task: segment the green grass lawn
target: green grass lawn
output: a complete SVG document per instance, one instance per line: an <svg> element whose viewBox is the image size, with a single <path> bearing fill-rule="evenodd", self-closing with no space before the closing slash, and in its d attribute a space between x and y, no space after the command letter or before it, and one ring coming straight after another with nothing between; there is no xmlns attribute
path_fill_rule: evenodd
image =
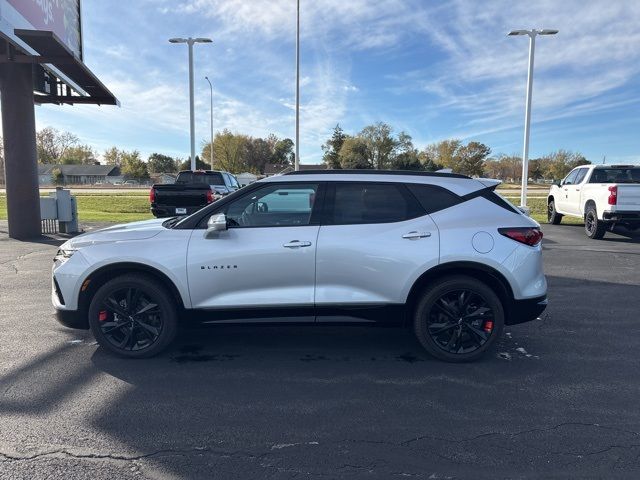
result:
<svg viewBox="0 0 640 480"><path fill-rule="evenodd" d="M83 194L75 194L78 204L78 213L80 221L101 221L122 223L153 218L149 210L149 203L148 194L143 195L117 194ZM6 206L6 195L0 195L0 219L7 219Z"/></svg>
<svg viewBox="0 0 640 480"><path fill-rule="evenodd" d="M80 221L128 222L153 218L149 210L149 204L148 195L136 192L132 194L126 193L100 194L86 193L76 194ZM546 223L546 198L529 198L527 203L531 210L531 217L541 223ZM0 219L6 219L6 197L2 194L0 198ZM581 219L565 217L562 223L573 224L581 224ZM519 202L519 197L507 196L508 200L516 206Z"/></svg>

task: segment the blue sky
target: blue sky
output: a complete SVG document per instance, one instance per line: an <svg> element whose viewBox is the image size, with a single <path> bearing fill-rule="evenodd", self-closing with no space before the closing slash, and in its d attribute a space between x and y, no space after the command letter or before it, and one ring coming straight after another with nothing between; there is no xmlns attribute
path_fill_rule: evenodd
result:
<svg viewBox="0 0 640 480"><path fill-rule="evenodd" d="M537 41L530 154L535 157L560 148L583 152L591 161L640 162L640 1L533 1L301 0L301 156L303 164L321 162L321 145L338 122L349 134L380 120L409 133L418 147L447 138L482 141L496 153L521 153L528 46L527 38L505 36L513 28L559 28L557 37L542 37ZM36 110L38 128L50 125L73 132L100 151L113 145L140 150L145 157L155 151L187 158L189 150L187 48L167 43L169 36L209 36L215 43L196 46L196 145L209 138L209 90L205 74L214 82L214 127L261 137L271 133L294 139L295 0L138 0L131 2L104 0L83 2L85 62L120 99L122 106L40 106Z"/></svg>

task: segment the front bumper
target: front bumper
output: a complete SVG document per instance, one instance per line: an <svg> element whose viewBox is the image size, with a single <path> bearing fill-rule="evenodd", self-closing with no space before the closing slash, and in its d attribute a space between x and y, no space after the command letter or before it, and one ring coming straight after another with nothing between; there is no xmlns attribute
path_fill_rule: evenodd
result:
<svg viewBox="0 0 640 480"><path fill-rule="evenodd" d="M79 329L88 330L89 328L88 320L87 316L84 312L77 310L62 310L56 309L56 318L59 323L66 327L74 329Z"/></svg>
<svg viewBox="0 0 640 480"><path fill-rule="evenodd" d="M507 325L514 325L530 321L537 319L542 312L546 309L548 302L547 297L545 294L544 296L521 300L513 300L504 323Z"/></svg>

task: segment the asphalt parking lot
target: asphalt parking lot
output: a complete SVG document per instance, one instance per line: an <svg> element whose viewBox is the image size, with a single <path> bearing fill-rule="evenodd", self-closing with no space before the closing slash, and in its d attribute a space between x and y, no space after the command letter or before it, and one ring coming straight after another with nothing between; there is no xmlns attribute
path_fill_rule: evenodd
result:
<svg viewBox="0 0 640 480"><path fill-rule="evenodd" d="M589 241L580 226L544 226L544 255L551 304L540 320L508 328L495 355L475 364L451 365L428 358L408 331L354 327L220 327L184 332L171 352L154 359L130 362L109 356L96 346L89 332L67 330L55 322L49 297L51 259L58 244L9 241L5 222L0 224L0 479L31 478L240 478L530 478L537 477L636 478L640 475L640 234L608 234L603 241Z"/></svg>

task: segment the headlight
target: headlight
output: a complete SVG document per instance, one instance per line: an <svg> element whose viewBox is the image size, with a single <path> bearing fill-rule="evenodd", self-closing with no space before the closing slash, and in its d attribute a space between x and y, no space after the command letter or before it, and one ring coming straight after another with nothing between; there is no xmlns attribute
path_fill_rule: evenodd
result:
<svg viewBox="0 0 640 480"><path fill-rule="evenodd" d="M65 262L78 250L74 249L59 249L56 254L54 258L54 262L60 264Z"/></svg>

